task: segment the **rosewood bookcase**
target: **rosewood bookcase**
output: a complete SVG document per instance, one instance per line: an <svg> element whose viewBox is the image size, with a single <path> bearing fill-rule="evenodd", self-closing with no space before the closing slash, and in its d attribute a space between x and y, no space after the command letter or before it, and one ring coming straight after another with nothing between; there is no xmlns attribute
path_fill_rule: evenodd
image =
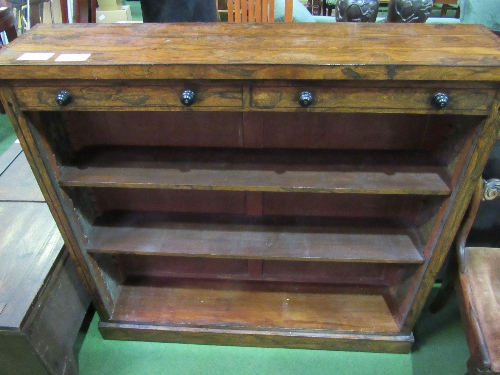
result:
<svg viewBox="0 0 500 375"><path fill-rule="evenodd" d="M100 330L105 338L114 339L394 352L409 352L413 339L412 330L442 264L498 132L499 114L500 47L497 37L483 27L473 25L307 24L211 24L73 25L39 25L0 52L0 95L34 172L100 316Z"/></svg>

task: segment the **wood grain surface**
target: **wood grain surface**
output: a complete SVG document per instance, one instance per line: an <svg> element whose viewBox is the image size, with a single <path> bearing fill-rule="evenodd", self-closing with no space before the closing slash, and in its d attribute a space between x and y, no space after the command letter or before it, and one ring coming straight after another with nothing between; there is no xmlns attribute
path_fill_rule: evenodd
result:
<svg viewBox="0 0 500 375"><path fill-rule="evenodd" d="M365 221L357 220L349 225L345 222L329 224L326 219L317 220L313 218L263 219L247 219L236 216L180 217L158 214L138 213L108 214L96 222L90 232L87 250L95 252L130 253L160 255L186 255L193 256L270 259L285 259L326 261L331 260L346 261L399 263L421 263L423 259L411 237L410 231L397 223Z"/></svg>
<svg viewBox="0 0 500 375"><path fill-rule="evenodd" d="M13 79L50 78L99 79L160 79L164 78L205 79L261 79L278 78L283 79L396 80L401 79L424 80L461 80L476 81L496 79L500 74L500 55L498 38L484 27L472 25L390 24L352 24L348 23L326 24L283 23L263 24L219 24L192 24L187 28L181 24L155 25L38 25L29 33L18 39L0 53L0 76ZM55 62L60 53L88 53L92 55L84 62ZM22 54L28 52L42 52L55 53L48 61L17 61ZM44 66L44 69L32 69L33 66Z"/></svg>
<svg viewBox="0 0 500 375"><path fill-rule="evenodd" d="M67 186L156 188L208 190L260 191L346 193L410 194L449 195L450 189L446 182L447 177L444 168L435 160L423 153L347 152L296 150L245 150L193 149L95 148L82 154L81 161L74 166L65 166L61 168L60 185Z"/></svg>
<svg viewBox="0 0 500 375"><path fill-rule="evenodd" d="M146 321L171 326L212 327L231 329L252 329L319 330L365 333L375 332L396 333L398 329L382 295L376 293L376 288L341 288L323 285L277 284L246 282L166 279L155 285L152 280L144 284L123 285L113 316L113 320L132 323Z"/></svg>
<svg viewBox="0 0 500 375"><path fill-rule="evenodd" d="M4 306L0 315L0 327L19 327L35 297L38 295L40 287L60 253L63 245L62 239L46 204L42 202L0 202L0 223L5 235L0 237L0 300ZM31 228L27 232L26 228ZM23 261L19 261L21 257Z"/></svg>

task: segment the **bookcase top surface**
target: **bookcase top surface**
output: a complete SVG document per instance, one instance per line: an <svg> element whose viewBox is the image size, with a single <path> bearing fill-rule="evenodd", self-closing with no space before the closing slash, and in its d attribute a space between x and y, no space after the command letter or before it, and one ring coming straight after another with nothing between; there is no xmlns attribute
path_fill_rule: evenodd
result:
<svg viewBox="0 0 500 375"><path fill-rule="evenodd" d="M37 25L29 32L0 50L0 79L173 79L317 79L364 80L445 80L498 81L500 77L500 39L484 27L477 25L393 24L382 23L368 24L346 23L322 24L296 23L250 24L206 23L178 24L130 24L126 25L74 24Z"/></svg>

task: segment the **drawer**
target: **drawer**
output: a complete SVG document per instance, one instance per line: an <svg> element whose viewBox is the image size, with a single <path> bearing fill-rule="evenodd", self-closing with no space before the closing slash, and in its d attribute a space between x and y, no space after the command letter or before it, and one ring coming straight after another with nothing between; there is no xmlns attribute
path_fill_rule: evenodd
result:
<svg viewBox="0 0 500 375"><path fill-rule="evenodd" d="M435 94L444 93L449 97L448 103L441 111L464 111L478 113L487 113L493 101L495 91L489 88L473 89L462 89L458 88L444 89L437 89L432 87L386 88L344 87L320 86L321 87L307 86L253 86L251 90L251 107L258 109L271 109L275 110L284 109L301 108L299 100L302 93L307 92L311 94L312 102L308 108L312 110L367 111L388 111L393 112L402 110L425 111L437 111L431 102Z"/></svg>
<svg viewBox="0 0 500 375"><path fill-rule="evenodd" d="M237 85L219 85L180 84L164 86L158 85L137 86L109 85L104 86L84 85L68 85L64 84L56 86L35 86L14 87L15 93L20 105L23 110L51 110L62 109L73 110L92 109L96 110L103 109L113 109L140 110L165 108L170 110L174 109L219 108L242 108L242 87ZM194 94L194 102L191 106L182 105L180 98L185 90L191 90ZM69 92L71 99L69 104L61 105L56 102L56 95L63 90Z"/></svg>

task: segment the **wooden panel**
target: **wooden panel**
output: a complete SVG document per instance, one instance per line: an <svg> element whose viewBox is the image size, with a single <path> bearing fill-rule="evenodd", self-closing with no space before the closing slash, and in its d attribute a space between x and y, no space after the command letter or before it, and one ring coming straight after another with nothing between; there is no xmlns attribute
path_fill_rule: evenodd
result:
<svg viewBox="0 0 500 375"><path fill-rule="evenodd" d="M310 216L327 216L351 218L399 218L413 223L422 205L426 202L426 196L388 195L365 194L361 195L355 194L345 194L339 195L303 193L264 193L264 215L277 216L287 215Z"/></svg>
<svg viewBox="0 0 500 375"><path fill-rule="evenodd" d="M51 374L78 374L78 366L73 349L79 330L90 303L90 299L80 279L75 266L65 250L61 257L54 266L49 279L45 285L43 291L37 300L37 308L32 311L23 328L26 335L30 338L33 348L38 354L40 359Z"/></svg>
<svg viewBox="0 0 500 375"><path fill-rule="evenodd" d="M406 267L408 265L366 263L366 264L342 262L321 262L264 260L262 268L263 278L266 280L295 281L320 282L326 282L335 283L339 285L346 285L348 284L360 286L372 285L387 286L388 284L384 278L387 267L392 268Z"/></svg>
<svg viewBox="0 0 500 375"><path fill-rule="evenodd" d="M124 279L128 278L149 277L163 277L214 278L222 277L225 278L237 278L248 274L248 261L244 259L213 258L199 257L144 256L127 254L116 254L111 256L115 259Z"/></svg>
<svg viewBox="0 0 500 375"><path fill-rule="evenodd" d="M314 85L298 87L283 87L253 86L251 90L252 98L251 106L260 109L297 109L301 108L298 101L301 92L308 91L313 95L313 103L307 110L313 110L317 108L332 108L353 111L359 111L388 110L392 111L403 110L424 110L437 112L431 103L431 98L438 92L445 92L450 98L449 105L441 112L454 111L463 111L487 114L494 98L495 90L482 91L478 90L451 89L443 88L439 89L431 88L400 87L395 89L358 87L353 88L318 87Z"/></svg>
<svg viewBox="0 0 500 375"><path fill-rule="evenodd" d="M388 264L333 262L285 261L252 259L218 258L155 255L115 254L99 254L96 258L99 262L105 257L111 258L120 271L122 279L130 278L135 279L143 277L170 278L222 279L254 281L279 282L321 283L363 286L389 286L386 276L389 269L395 273L403 267L408 265Z"/></svg>
<svg viewBox="0 0 500 375"><path fill-rule="evenodd" d="M77 374L78 371L73 352L73 346L82 321L90 302L90 298L84 289L75 266L64 249L60 235L45 203L32 173L18 144L14 144L6 153L16 157L0 177L0 220L4 233L0 242L0 348L0 372L7 374Z"/></svg>
<svg viewBox="0 0 500 375"><path fill-rule="evenodd" d="M101 212L116 210L182 213L211 213L246 214L246 196L244 192L226 191L204 191L152 189L134 189L118 188L114 189L102 188L93 188L92 192L97 205L96 209Z"/></svg>
<svg viewBox="0 0 500 375"><path fill-rule="evenodd" d="M164 255L245 258L331 260L366 262L410 263L420 263L424 260L413 242L409 231L392 223L371 222L358 220L354 223L329 223L322 220L291 218L286 220L251 218L207 216L202 218L156 214L135 213L108 214L98 220L92 227L86 247L88 251L99 252Z"/></svg>
<svg viewBox="0 0 500 375"><path fill-rule="evenodd" d="M76 85L69 83L63 83L56 86L15 87L16 96L23 110L78 110L89 109L94 110L112 108L116 110L123 108L129 110L141 110L162 109L166 110L183 109L188 109L181 103L180 98L183 92L188 89L193 91L195 95L195 103L189 107L190 110L200 107L229 107L242 108L242 86L223 84L208 84L201 85L195 82L183 83L168 82L158 85L138 86L116 82L109 86L98 85L94 83L89 85ZM70 104L63 107L56 103L55 96L63 89L70 93L72 100Z"/></svg>
<svg viewBox="0 0 500 375"><path fill-rule="evenodd" d="M67 134L73 148L79 149L89 145L98 145L177 146L233 147L241 147L243 143L243 131L242 114L235 112L128 112L66 112L61 114Z"/></svg>
<svg viewBox="0 0 500 375"><path fill-rule="evenodd" d="M44 367L37 355L34 351L28 338L21 331L2 331L0 335L0 344L2 348L0 352L0 362L3 374L18 375L24 374L37 375L50 375Z"/></svg>
<svg viewBox="0 0 500 375"><path fill-rule="evenodd" d="M55 223L45 203L15 202L0 202L0 226L6 235L0 237L0 280L2 280L2 288L0 288L0 299L5 305L0 315L0 327L19 327L33 301L38 294L40 288L61 250L63 242ZM23 262L18 261L22 256Z"/></svg>
<svg viewBox="0 0 500 375"><path fill-rule="evenodd" d="M452 134L455 141L465 137L466 132L456 124L463 124L464 129L476 127L483 117L469 116L458 120L458 116L436 115L425 115L340 113L336 114L299 112L292 113L282 112L267 112L263 114L263 146L273 148L329 148L345 150L357 149L362 150L424 150L439 153L444 147Z"/></svg>
<svg viewBox="0 0 500 375"><path fill-rule="evenodd" d="M341 288L322 285L280 284L282 285L252 282L165 279L155 284L150 281L143 284L124 285L113 314L112 320L126 322L140 322L147 321L168 326L180 326L246 329L318 330L368 333L373 332L396 333L398 329L381 294L370 288Z"/></svg>
<svg viewBox="0 0 500 375"><path fill-rule="evenodd" d="M305 25L301 23L247 24L225 23L208 24L196 23L187 28L183 25L93 25L42 25L3 52L0 61L0 76L12 79L52 78L101 79L197 79L262 79L277 78L286 79L399 80L403 79L424 80L496 80L500 73L500 55L498 39L483 27L475 25L392 24L380 23L367 24L337 23L332 24L314 23ZM55 53L48 61L16 61L25 52L48 51ZM78 63L53 61L62 53L90 53L88 60ZM285 39L288 43L275 43Z"/></svg>
<svg viewBox="0 0 500 375"><path fill-rule="evenodd" d="M62 186L121 187L252 191L305 191L314 192L447 195L450 191L443 168L428 155L412 153L404 154L379 153L315 151L259 150L142 149L94 148L81 155L80 160L75 166L62 166L59 182Z"/></svg>
<svg viewBox="0 0 500 375"><path fill-rule="evenodd" d="M133 340L188 343L195 344L204 344L246 346L257 346L261 347L314 349L398 353L409 353L414 340L413 334L366 334L362 333L358 334L333 333L315 330L307 331L290 331L256 330L215 328L183 327L148 324L134 324L118 322L99 322L99 330L105 339L120 340Z"/></svg>

